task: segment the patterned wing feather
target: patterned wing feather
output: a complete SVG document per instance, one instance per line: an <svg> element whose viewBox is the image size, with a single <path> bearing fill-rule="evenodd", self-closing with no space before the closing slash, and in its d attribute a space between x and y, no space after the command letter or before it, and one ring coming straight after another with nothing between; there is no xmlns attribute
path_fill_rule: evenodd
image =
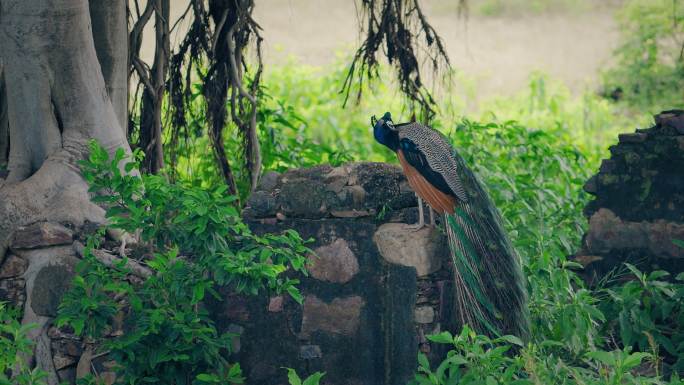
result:
<svg viewBox="0 0 684 385"><path fill-rule="evenodd" d="M454 269L456 315L463 324L468 324L479 332L494 336L513 334L525 339L529 337L529 320L527 308L527 297L519 259L503 227L501 216L481 183L444 136L435 130L417 123L409 123L395 126L399 133L400 145L399 156L416 169L419 174L433 186L433 191L443 191L447 189L458 199L453 210L446 211L444 222ZM431 192L418 179L415 188L424 194Z"/></svg>
<svg viewBox="0 0 684 385"><path fill-rule="evenodd" d="M445 137L437 131L421 124L417 123L408 123L394 126L398 131L401 148L407 156L407 161L416 167L429 181L433 183L429 175L424 174L423 170L428 169L441 176L453 195L457 197L460 201L467 201L468 199L457 172L457 164L455 159L452 155L453 149ZM422 169L416 166L422 165L418 162L426 162L428 167ZM411 152L420 154L418 155L410 155ZM441 188L438 183L434 186Z"/></svg>

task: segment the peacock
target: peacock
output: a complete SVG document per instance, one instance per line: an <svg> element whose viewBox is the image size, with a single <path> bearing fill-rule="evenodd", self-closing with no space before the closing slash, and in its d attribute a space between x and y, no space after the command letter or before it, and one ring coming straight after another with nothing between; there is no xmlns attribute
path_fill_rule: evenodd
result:
<svg viewBox="0 0 684 385"><path fill-rule="evenodd" d="M391 114L387 111L379 121L373 115L371 122L376 140L396 153L409 184L418 197L419 222L411 227L415 229L425 226L423 206L423 200L429 205L431 226L435 226L435 212L443 216L443 223L453 264L455 309L457 320L479 333L495 337L511 334L526 340L529 336L529 320L526 294L519 259L503 228L501 216L475 174L467 168L464 161L441 133L420 123L393 124Z"/></svg>

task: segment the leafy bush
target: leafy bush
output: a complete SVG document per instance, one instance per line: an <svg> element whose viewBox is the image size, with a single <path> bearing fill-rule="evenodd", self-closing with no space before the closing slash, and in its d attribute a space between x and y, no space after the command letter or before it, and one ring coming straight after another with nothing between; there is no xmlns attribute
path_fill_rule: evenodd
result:
<svg viewBox="0 0 684 385"><path fill-rule="evenodd" d="M11 308L4 302L0 302L0 385L33 385L44 384L45 373L38 368L31 369L27 367L22 357L23 354L31 354L32 350L32 341L28 338L27 333L30 329L34 328L35 324L21 325L19 313L15 309ZM12 371L15 371L15 376L10 378Z"/></svg>
<svg viewBox="0 0 684 385"><path fill-rule="evenodd" d="M657 375L664 357L658 349L662 345L666 354L676 361L684 357L679 332L675 326L682 323L682 284L662 281L662 273L643 274L634 269L635 279L598 289L588 288L575 272L580 266L566 257L574 252L587 223L581 212L588 198L580 189L592 170L581 150L561 140L563 128L552 125L542 130L531 130L514 121L484 124L464 120L449 134L454 145L485 182L497 206L502 212L506 227L522 259L529 292L532 321L532 340L516 354L511 354L515 343L488 340L485 336L476 336L466 327L458 338L443 334L431 337L434 342L454 344L454 348L433 372L424 358L419 358L419 373L416 380L419 384L486 383L623 384L664 383L661 377L638 375L636 369L640 366L655 368ZM679 383L676 376L670 383Z"/></svg>
<svg viewBox="0 0 684 385"><path fill-rule="evenodd" d="M309 250L296 232L288 231L281 235L254 235L242 221L234 204L235 198L226 194L222 187L210 192L201 188L170 184L161 176L137 176L121 172L118 165L124 161L124 153L120 149L112 160L101 146L92 142L89 159L81 163L83 175L96 195L94 200L106 205L110 227L140 234L142 247L147 248L142 262L152 273L145 279L132 279L126 258L112 267L106 267L95 258L93 248L97 244L91 238L71 289L64 297L57 321L58 326L69 325L89 342L95 342L118 363L118 376L124 383L195 384L243 383L239 365L229 363L225 358L231 351L231 333L219 334L203 303L208 296L219 299L218 288L227 286L236 292L257 295L265 289L278 293L285 292L301 303L302 298L296 286L297 280L284 277L287 270L305 273L305 255ZM136 168L136 162L127 162L125 172Z"/></svg>
<svg viewBox="0 0 684 385"><path fill-rule="evenodd" d="M448 352L447 356L433 372L430 367L427 357L420 352L418 359L419 364L418 373L411 385L469 384L525 384L532 383L520 377L524 363L521 357L512 356L507 353L513 345L522 346L522 342L515 336L506 336L492 340L483 335L478 335L466 326L459 335L455 336L448 332L444 332L427 337L430 341L440 344L452 345L453 349Z"/></svg>
<svg viewBox="0 0 684 385"><path fill-rule="evenodd" d="M684 85L684 63L682 52L684 37L684 9L678 1L664 0L628 0L619 14L620 27L622 31L623 43L616 51L617 65L605 73L605 92L618 99L623 99L630 105L642 110L658 111L675 108L682 108L684 104L681 91Z"/></svg>
<svg viewBox="0 0 684 385"><path fill-rule="evenodd" d="M287 367L288 375L288 381L290 385L319 385L320 380L326 374L322 372L316 372L305 379L302 380L295 370Z"/></svg>
<svg viewBox="0 0 684 385"><path fill-rule="evenodd" d="M651 351L658 353L659 348L663 348L668 360L674 361L673 369L680 372L684 372L684 330L680 329L684 322L684 282L684 274L680 274L674 283L665 279L670 274L664 271L655 271L647 274L640 272L634 265L626 264L631 275L636 278L618 286L605 288L605 292L608 297L602 304L605 313L611 321L605 326L609 331L618 333L620 342L626 346L633 346L642 351Z"/></svg>

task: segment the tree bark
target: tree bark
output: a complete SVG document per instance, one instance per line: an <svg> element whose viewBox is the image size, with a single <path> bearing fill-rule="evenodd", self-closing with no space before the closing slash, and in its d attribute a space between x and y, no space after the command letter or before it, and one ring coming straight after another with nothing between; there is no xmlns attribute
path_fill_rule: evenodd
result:
<svg viewBox="0 0 684 385"><path fill-rule="evenodd" d="M92 23L92 31L96 52L104 78L107 90L119 123L126 134L128 122L128 38L126 0L89 0L89 11Z"/></svg>
<svg viewBox="0 0 684 385"><path fill-rule="evenodd" d="M0 97L6 104L10 146L8 164L9 174L5 182L0 178L0 260L2 260L13 232L18 227L38 221L62 222L80 226L86 221L104 223L104 210L90 202L88 188L79 171L77 161L86 156L88 140L95 139L112 154L121 147L130 155L130 149L107 90L96 52L87 0L0 0L0 51L3 55L4 97ZM58 385L49 350L49 344L45 346L48 319L33 316L27 310L22 323L38 322L39 328L31 335L37 344L35 355L37 367L48 371L48 385ZM27 282L36 278L27 272ZM28 271L35 271L30 261ZM113 91L118 92L121 86L114 86Z"/></svg>
<svg viewBox="0 0 684 385"><path fill-rule="evenodd" d="M148 80L145 84L142 99L140 126L140 139L139 144L146 154L142 165L147 172L156 173L164 167L162 135L162 105L164 97L169 58L170 58L169 26L170 4L169 0L148 0L154 1L155 17L155 52L153 65L149 73Z"/></svg>
<svg viewBox="0 0 684 385"><path fill-rule="evenodd" d="M7 166L9 151L9 129L7 113L7 108L5 88L4 73L2 63L2 58L0 58L0 179L3 179L4 170Z"/></svg>

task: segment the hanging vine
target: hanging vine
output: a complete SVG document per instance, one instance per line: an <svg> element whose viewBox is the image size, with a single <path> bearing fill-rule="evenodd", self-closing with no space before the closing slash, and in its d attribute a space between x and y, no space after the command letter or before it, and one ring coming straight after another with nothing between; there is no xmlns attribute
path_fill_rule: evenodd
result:
<svg viewBox="0 0 684 385"><path fill-rule="evenodd" d="M244 166L249 176L251 191L256 187L261 170L261 157L257 131L258 90L262 71L261 41L260 27L251 16L254 6L254 0L209 0L207 5L203 0L192 0L193 21L176 54L171 58L169 87L173 109L173 137L187 135L187 127L185 119L186 109L190 102L193 69L206 65L207 69L201 80L202 92L205 99L208 122L208 135L222 175L232 194L238 195L238 189L232 167L227 157L223 142L223 129L228 118L235 124L243 142ZM245 51L251 41L255 41L255 47L257 60L255 73L248 80L246 75L248 64L245 58Z"/></svg>
<svg viewBox="0 0 684 385"><path fill-rule="evenodd" d="M360 18L366 21L360 26L365 29L364 41L356 52L349 69L341 91L345 95L344 104L348 102L352 89L356 88L356 100L361 99L364 82L378 77L379 56L382 52L390 64L395 68L402 93L408 98L412 111L419 109L423 119L429 121L435 114L436 103L432 95L425 86L421 71L419 51L423 51L426 59L435 74L450 67L450 63L442 40L427 20L418 0L361 0ZM465 0L459 0L459 9L464 10L466 4Z"/></svg>

